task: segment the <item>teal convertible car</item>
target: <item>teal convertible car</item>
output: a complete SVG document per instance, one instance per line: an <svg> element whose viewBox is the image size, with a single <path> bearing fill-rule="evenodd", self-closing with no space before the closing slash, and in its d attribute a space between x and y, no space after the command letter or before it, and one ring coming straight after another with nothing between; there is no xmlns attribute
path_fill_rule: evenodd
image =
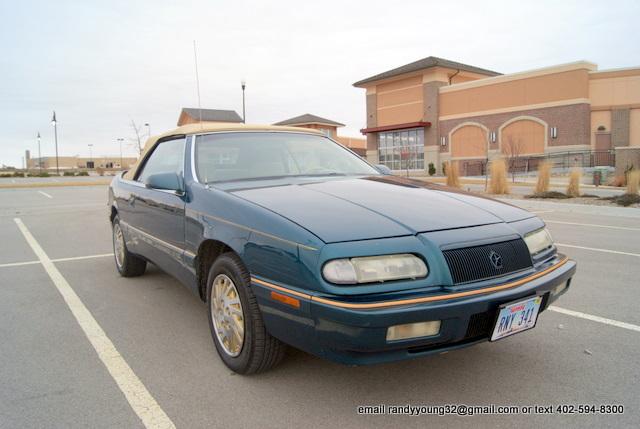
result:
<svg viewBox="0 0 640 429"><path fill-rule="evenodd" d="M109 192L109 209L116 268L123 277L142 276L149 261L179 280L206 303L214 345L225 365L243 375L267 370L282 360L286 344L344 364L356 365L401 360L452 350L485 341L494 341L534 328L539 314L568 289L576 268L575 262L558 253L542 220L527 211L491 199L436 185L389 175L318 132L299 128L218 124L190 124L150 139L138 165L113 180Z"/></svg>

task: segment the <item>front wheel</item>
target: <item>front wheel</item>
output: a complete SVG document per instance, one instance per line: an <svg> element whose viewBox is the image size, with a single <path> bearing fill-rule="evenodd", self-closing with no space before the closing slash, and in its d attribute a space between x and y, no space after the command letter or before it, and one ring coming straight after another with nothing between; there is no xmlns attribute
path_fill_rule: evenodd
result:
<svg viewBox="0 0 640 429"><path fill-rule="evenodd" d="M133 277L143 275L146 269L146 261L128 251L125 240L123 231L119 222L119 217L117 216L113 219L112 228L113 245L116 267L121 276L126 277Z"/></svg>
<svg viewBox="0 0 640 429"><path fill-rule="evenodd" d="M207 303L210 329L216 349L225 365L235 372L242 374L251 374L266 371L281 361L284 355L286 346L266 331L256 299L250 288L250 276L239 257L232 253L225 253L216 260L210 269L207 284Z"/></svg>

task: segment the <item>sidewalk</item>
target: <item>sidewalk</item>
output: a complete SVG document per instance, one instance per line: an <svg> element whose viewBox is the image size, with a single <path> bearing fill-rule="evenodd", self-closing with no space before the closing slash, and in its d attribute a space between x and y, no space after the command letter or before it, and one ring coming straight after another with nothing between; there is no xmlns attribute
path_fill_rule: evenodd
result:
<svg viewBox="0 0 640 429"><path fill-rule="evenodd" d="M497 200L523 208L530 211L561 211L595 215L621 217L634 218L640 219L640 208L630 207L620 207L569 203L553 201L527 200L497 197Z"/></svg>
<svg viewBox="0 0 640 429"><path fill-rule="evenodd" d="M516 182L509 181L509 186L519 186L530 187L535 186L537 178L525 179L525 180L516 178ZM446 183L446 177L438 176L410 176L410 178L419 180L435 182L436 183ZM473 177L463 177L465 176L459 178L461 184L480 184L484 185L486 180L485 178ZM617 190L624 190L624 187L604 186L606 185L597 186L590 184L581 183L580 187ZM550 186L561 187L566 187L568 184L568 178L563 181L558 181L559 178L553 178L550 182Z"/></svg>

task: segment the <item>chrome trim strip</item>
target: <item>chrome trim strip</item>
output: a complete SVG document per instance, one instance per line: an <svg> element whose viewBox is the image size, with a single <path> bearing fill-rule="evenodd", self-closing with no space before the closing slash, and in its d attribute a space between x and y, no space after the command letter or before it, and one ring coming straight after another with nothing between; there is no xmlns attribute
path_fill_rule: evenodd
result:
<svg viewBox="0 0 640 429"><path fill-rule="evenodd" d="M191 141L191 151L190 155L191 161L191 174L193 181L197 183L201 183L198 178L197 175L196 170L195 155L196 135L190 135L189 137Z"/></svg>
<svg viewBox="0 0 640 429"><path fill-rule="evenodd" d="M261 235L283 242L300 247L307 250L315 251L319 250L317 248L282 238L274 235L251 228L231 221L196 210L188 208L186 210L233 226L255 233Z"/></svg>
<svg viewBox="0 0 640 429"><path fill-rule="evenodd" d="M146 188L146 186L142 183L134 180L124 179L121 175L120 180L120 181L125 183L126 184L133 186L144 188Z"/></svg>

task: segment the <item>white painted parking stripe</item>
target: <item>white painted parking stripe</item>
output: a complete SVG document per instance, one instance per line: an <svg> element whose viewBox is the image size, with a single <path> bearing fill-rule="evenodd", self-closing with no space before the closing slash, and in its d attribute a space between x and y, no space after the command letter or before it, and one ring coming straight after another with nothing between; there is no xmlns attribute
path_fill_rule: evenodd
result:
<svg viewBox="0 0 640 429"><path fill-rule="evenodd" d="M61 262L81 260L92 259L96 258L109 257L113 256L113 253L108 253L106 254L102 254L72 257L53 259L50 261L55 262ZM33 261L19 262L0 264L0 268L7 267L23 266L28 265L38 264L42 263L38 260Z"/></svg>
<svg viewBox="0 0 640 429"><path fill-rule="evenodd" d="M82 256L53 259L52 262L58 262L73 261L91 259L98 258L109 257L113 256L113 253L109 253L105 254L101 254Z"/></svg>
<svg viewBox="0 0 640 429"><path fill-rule="evenodd" d="M38 191L40 194L50 199L54 198L49 194L42 191Z"/></svg>
<svg viewBox="0 0 640 429"><path fill-rule="evenodd" d="M21 262L9 263L0 264L0 268L9 267L23 266L36 264L40 264L40 261L29 261L25 262Z"/></svg>
<svg viewBox="0 0 640 429"><path fill-rule="evenodd" d="M569 222L561 221L545 220L546 223L556 224L571 225L590 227L603 228L623 230L636 231L640 231L640 228L628 227L608 225L597 224Z"/></svg>
<svg viewBox="0 0 640 429"><path fill-rule="evenodd" d="M640 254L627 252L618 251L614 250L597 248L588 247L573 245L559 243L555 243L557 246L573 248L587 250L600 252L616 254L631 256L640 257Z"/></svg>
<svg viewBox="0 0 640 429"><path fill-rule="evenodd" d="M556 211L554 210L529 210L533 213L538 214L550 213Z"/></svg>
<svg viewBox="0 0 640 429"><path fill-rule="evenodd" d="M549 306L548 309L552 311L575 317L609 325L638 332L640 332L640 326L628 323L610 319L605 318L589 314L571 310L566 309L554 306Z"/></svg>
<svg viewBox="0 0 640 429"><path fill-rule="evenodd" d="M112 342L63 276L24 224L19 218L13 218L28 243L36 255L66 303L103 363L135 412L147 428L174 428L176 427L117 350Z"/></svg>

